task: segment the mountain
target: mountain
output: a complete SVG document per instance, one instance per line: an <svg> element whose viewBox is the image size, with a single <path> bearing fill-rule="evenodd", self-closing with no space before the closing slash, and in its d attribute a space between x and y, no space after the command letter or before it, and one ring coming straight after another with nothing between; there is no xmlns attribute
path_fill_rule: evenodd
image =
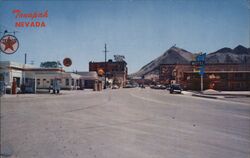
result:
<svg viewBox="0 0 250 158"><path fill-rule="evenodd" d="M206 58L206 63L212 64L219 63L226 63L230 64L231 63L246 64L250 64L250 48L247 48L243 46L239 45L233 49L229 48L224 48L220 49L215 52L208 54Z"/></svg>
<svg viewBox="0 0 250 158"><path fill-rule="evenodd" d="M140 77L146 75L150 76L151 75L158 75L159 73L159 66L162 64L189 64L193 57L193 55L192 53L180 48L173 46L165 52L159 57L153 60L149 63L142 67L139 71L135 73L130 75L130 76L135 77L133 76Z"/></svg>
<svg viewBox="0 0 250 158"><path fill-rule="evenodd" d="M192 53L180 48L173 46L157 58L153 60L144 66L137 72L133 74L129 75L132 77L140 77L145 76L149 78L154 77L159 75L159 66L162 64L188 64L193 60L194 56ZM214 52L210 53L206 56L206 63L212 64L219 63L225 63L229 64L231 63L246 64L250 64L250 48L247 48L243 46L239 45L233 49L225 47Z"/></svg>

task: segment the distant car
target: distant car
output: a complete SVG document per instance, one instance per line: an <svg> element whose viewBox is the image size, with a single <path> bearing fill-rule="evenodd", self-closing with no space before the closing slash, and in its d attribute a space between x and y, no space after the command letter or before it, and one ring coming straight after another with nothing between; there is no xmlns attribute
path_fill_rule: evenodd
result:
<svg viewBox="0 0 250 158"><path fill-rule="evenodd" d="M131 84L128 84L123 87L124 88L133 88L135 87Z"/></svg>
<svg viewBox="0 0 250 158"><path fill-rule="evenodd" d="M133 88L135 88L139 86L139 85L135 83L136 84L132 84Z"/></svg>
<svg viewBox="0 0 250 158"><path fill-rule="evenodd" d="M154 86L150 86L150 88L155 89L166 89L166 86L162 85L154 85L156 86L152 85Z"/></svg>
<svg viewBox="0 0 250 158"><path fill-rule="evenodd" d="M166 88L166 90L170 90L170 85L167 85Z"/></svg>
<svg viewBox="0 0 250 158"><path fill-rule="evenodd" d="M144 89L147 88L143 85L141 85L140 88Z"/></svg>
<svg viewBox="0 0 250 158"><path fill-rule="evenodd" d="M157 84L156 89L166 89L166 86L162 85L158 85Z"/></svg>
<svg viewBox="0 0 250 158"><path fill-rule="evenodd" d="M172 84L171 86L170 84L169 90L171 94L174 93L180 93L181 95L182 90L181 86L178 84Z"/></svg>
<svg viewBox="0 0 250 158"><path fill-rule="evenodd" d="M150 85L149 87L153 89L154 89L155 85Z"/></svg>
<svg viewBox="0 0 250 158"><path fill-rule="evenodd" d="M115 85L114 86L113 84L112 89L119 89L119 86Z"/></svg>

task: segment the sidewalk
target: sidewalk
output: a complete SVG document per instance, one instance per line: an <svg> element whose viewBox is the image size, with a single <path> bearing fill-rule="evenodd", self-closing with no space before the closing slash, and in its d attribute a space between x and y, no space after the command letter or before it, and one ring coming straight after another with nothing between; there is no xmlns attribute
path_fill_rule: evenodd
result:
<svg viewBox="0 0 250 158"><path fill-rule="evenodd" d="M35 93L16 94L7 94L0 96L0 98L11 98L15 97L26 98L41 98L46 97L44 98L51 97L60 97L76 95L80 95L85 94L83 95L90 94L96 94L104 91L94 91L91 89L86 89L84 90L60 90L60 93L58 94L53 94L51 91L49 94L48 90L39 90L39 92Z"/></svg>
<svg viewBox="0 0 250 158"><path fill-rule="evenodd" d="M250 97L250 91L218 91L210 89L206 90L202 91L204 92L194 91L188 91L192 93L192 96L208 98L215 99L225 98L229 98L246 97Z"/></svg>

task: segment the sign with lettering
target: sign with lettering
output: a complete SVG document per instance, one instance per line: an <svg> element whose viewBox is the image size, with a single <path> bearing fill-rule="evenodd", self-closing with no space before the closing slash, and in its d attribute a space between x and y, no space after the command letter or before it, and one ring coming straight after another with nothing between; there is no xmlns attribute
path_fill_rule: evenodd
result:
<svg viewBox="0 0 250 158"><path fill-rule="evenodd" d="M124 55L114 55L114 60L118 62L124 61L125 57Z"/></svg>
<svg viewBox="0 0 250 158"><path fill-rule="evenodd" d="M104 71L102 68L99 68L97 72L99 76L103 76L105 72Z"/></svg>
<svg viewBox="0 0 250 158"><path fill-rule="evenodd" d="M205 62L203 61L191 61L191 65L194 66L201 66L205 64Z"/></svg>

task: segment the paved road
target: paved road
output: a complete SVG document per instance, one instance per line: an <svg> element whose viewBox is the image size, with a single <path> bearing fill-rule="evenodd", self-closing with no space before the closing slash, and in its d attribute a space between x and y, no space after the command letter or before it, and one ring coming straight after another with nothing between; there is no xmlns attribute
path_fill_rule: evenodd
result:
<svg viewBox="0 0 250 158"><path fill-rule="evenodd" d="M61 95L50 95L46 94L34 95L4 96L1 103L1 131L2 153L10 153L12 158L72 158L76 157L85 158L250 158L250 99L243 102L238 102L231 100L218 100L194 97L187 94L183 95L172 95L163 90L140 89L120 89L118 90L107 90L102 92L82 91L74 91L65 93Z"/></svg>

